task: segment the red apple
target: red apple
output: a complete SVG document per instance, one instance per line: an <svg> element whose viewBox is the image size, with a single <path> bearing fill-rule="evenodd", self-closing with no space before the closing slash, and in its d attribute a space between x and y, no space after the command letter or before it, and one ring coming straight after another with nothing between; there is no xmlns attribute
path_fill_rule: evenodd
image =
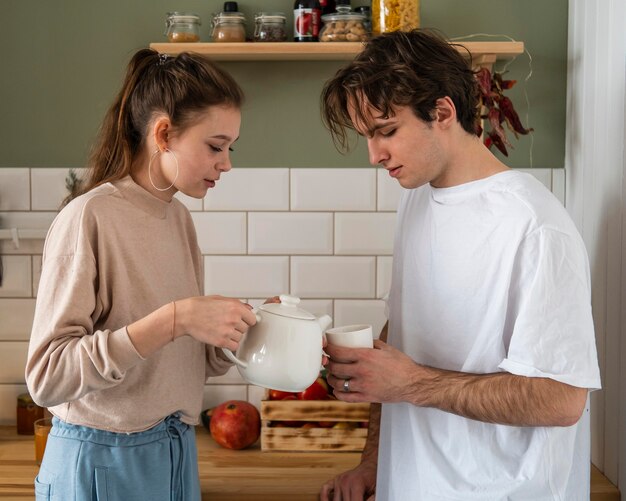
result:
<svg viewBox="0 0 626 501"><path fill-rule="evenodd" d="M213 411L210 422L210 431L213 438L218 444L226 448L239 450L248 447L258 440L260 434L261 422L259 413L255 406L247 402L243 401L232 400L223 403L213 409Z"/></svg>
<svg viewBox="0 0 626 501"><path fill-rule="evenodd" d="M319 427L324 428L332 428L335 424L337 422L333 421L319 421L318 424Z"/></svg>
<svg viewBox="0 0 626 501"><path fill-rule="evenodd" d="M296 394L297 393L278 390L271 389L270 391L269 389L269 400L276 400L293 399L291 398L292 396L294 400L296 397L297 399Z"/></svg>
<svg viewBox="0 0 626 501"><path fill-rule="evenodd" d="M297 394L298 399L303 400L324 400L328 399L328 385L326 381L322 377L318 377L308 388Z"/></svg>

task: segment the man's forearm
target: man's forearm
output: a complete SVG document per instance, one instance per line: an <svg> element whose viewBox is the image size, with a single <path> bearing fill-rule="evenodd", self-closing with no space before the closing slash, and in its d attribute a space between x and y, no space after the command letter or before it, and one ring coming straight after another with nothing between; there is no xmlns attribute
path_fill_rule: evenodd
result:
<svg viewBox="0 0 626 501"><path fill-rule="evenodd" d="M361 458L362 463L366 462L373 465L377 465L379 440L380 434L381 404L375 403L370 404L370 412L368 430L368 434L363 452Z"/></svg>
<svg viewBox="0 0 626 501"><path fill-rule="evenodd" d="M457 372L418 366L417 377L414 383L415 387L413 404L425 407L433 407L465 417L485 422L519 426L570 426L576 423L583 411L587 395L587 389L575 387L546 378L533 378L514 375L509 373L475 374Z"/></svg>

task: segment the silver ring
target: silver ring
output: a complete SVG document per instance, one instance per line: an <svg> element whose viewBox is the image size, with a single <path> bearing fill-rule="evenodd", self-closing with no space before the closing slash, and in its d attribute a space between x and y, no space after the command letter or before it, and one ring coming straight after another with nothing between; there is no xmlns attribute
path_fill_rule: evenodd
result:
<svg viewBox="0 0 626 501"><path fill-rule="evenodd" d="M346 392L350 392L349 384L350 380L349 379L345 379L343 385L343 391Z"/></svg>

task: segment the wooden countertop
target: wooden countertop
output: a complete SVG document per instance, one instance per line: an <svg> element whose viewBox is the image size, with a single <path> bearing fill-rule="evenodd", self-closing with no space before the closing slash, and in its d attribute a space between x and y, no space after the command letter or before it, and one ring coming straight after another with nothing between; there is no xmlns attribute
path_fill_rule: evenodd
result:
<svg viewBox="0 0 626 501"><path fill-rule="evenodd" d="M197 432L199 467L203 499L214 501L317 501L320 487L327 479L356 465L359 459L360 453L338 452L313 452L299 453L277 452L261 452L259 446L240 451L225 450L214 442L206 430L199 426ZM21 501L34 499L33 480L39 470L34 460L34 440L32 436L17 435L14 427L0 427L0 499L7 501ZM619 491L592 465L591 488L591 501L620 501Z"/></svg>
<svg viewBox="0 0 626 501"><path fill-rule="evenodd" d="M292 453L288 452L261 452L259 444L249 449L235 451L222 448L211 439L210 435L201 425L196 430L197 436L199 469L203 499L214 501L316 501L323 482L341 472L351 468L358 463L360 454L347 452ZM33 482L38 470L34 457L34 437L17 435L15 427L0 427L0 499L15 501L35 498Z"/></svg>

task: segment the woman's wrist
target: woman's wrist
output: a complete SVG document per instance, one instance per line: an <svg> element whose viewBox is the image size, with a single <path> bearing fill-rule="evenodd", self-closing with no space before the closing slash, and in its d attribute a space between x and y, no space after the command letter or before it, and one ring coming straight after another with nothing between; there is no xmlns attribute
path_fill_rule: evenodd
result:
<svg viewBox="0 0 626 501"><path fill-rule="evenodd" d="M172 342L186 334L185 322L186 308L186 303L184 299L180 300L173 301L170 305L172 317L172 335L171 340Z"/></svg>

